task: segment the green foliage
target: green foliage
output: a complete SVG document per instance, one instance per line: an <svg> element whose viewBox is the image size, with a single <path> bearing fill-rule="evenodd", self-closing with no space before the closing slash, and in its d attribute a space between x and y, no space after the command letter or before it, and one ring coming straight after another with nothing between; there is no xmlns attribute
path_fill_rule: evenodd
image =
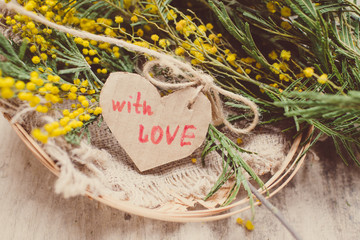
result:
<svg viewBox="0 0 360 240"><path fill-rule="evenodd" d="M129 18L132 16L128 12L124 10L124 0L100 0L102 1L94 0L84 0L80 1L72 0L71 1L67 0L59 0L58 3L62 3L65 9L69 7L76 10L81 13L79 17L84 18L89 18L100 17L106 18L112 15L120 14Z"/></svg>
<svg viewBox="0 0 360 240"><path fill-rule="evenodd" d="M359 39L360 11L357 5L349 1L341 1L333 0L321 1L321 5L311 0L286 0L279 3L290 8L293 16L287 20L293 28L287 30L280 28L279 23L284 20L279 13L271 13L266 10L265 3L258 1L246 4L229 1L215 2L208 0L215 14L228 32L233 36L244 49L253 49L247 53L261 62L261 55L256 53L264 51L255 46L253 39L270 39L267 48L283 50L285 46L292 51L292 57L298 66L304 67L313 66L317 72L328 74L330 80L324 86L313 80L301 77L297 79L293 79L281 94L266 87L267 96L271 98L275 107L283 108L284 116L293 118L299 131L301 123L307 123L313 125L323 133L332 137L340 155L345 159L347 159L340 149L346 149L347 155L358 164L355 153L360 147L360 141L358 131L359 102L358 95L360 88L359 56L360 52ZM305 92L299 93L297 89L305 89ZM279 117L274 115L270 121ZM267 63L265 58L261 63ZM258 94L258 98L265 99Z"/></svg>
<svg viewBox="0 0 360 240"><path fill-rule="evenodd" d="M249 24L238 19L236 25L231 19L224 4L220 2L216 3L210 0L209 1L210 5L221 22L227 31L238 40L247 54L255 59L260 63L265 66L270 66L266 59L257 47L252 37Z"/></svg>
<svg viewBox="0 0 360 240"><path fill-rule="evenodd" d="M320 94L315 92L291 93L288 94L288 99L274 103L278 106L286 107L285 117L297 117L298 122L306 122L314 126L327 135L332 137L333 139L339 154L345 159L340 147L342 146L346 149L349 156L354 162L360 166L360 163L357 159L355 152L360 149L360 130L359 132L360 121L359 117L360 113L360 91L351 91L346 95L340 95Z"/></svg>
<svg viewBox="0 0 360 240"><path fill-rule="evenodd" d="M58 73L61 76L70 74L70 79L77 79L81 74L88 79L91 87L99 92L99 89L95 86L95 82L102 86L103 84L93 72L89 64L87 63L79 49L75 43L72 38L68 38L65 34L60 32L56 32L56 37L54 41L55 44L61 48L58 50L54 50L57 55L56 61L61 63L66 64L67 67L59 70Z"/></svg>
<svg viewBox="0 0 360 240"><path fill-rule="evenodd" d="M212 196L230 179L234 176L234 183L229 193L227 198L221 206L225 206L231 203L236 197L242 184L248 194L249 200L253 211L253 207L254 199L246 178L245 172L249 174L251 178L255 180L261 188L265 185L262 181L251 168L242 158L238 153L244 152L254 154L243 149L238 146L227 137L223 133L218 130L212 125L210 125L208 133L206 146L204 147L202 155L202 160L211 152L215 151L222 157L223 161L223 172L219 177L217 181L208 194L205 198L205 200Z"/></svg>
<svg viewBox="0 0 360 240"><path fill-rule="evenodd" d="M27 43L23 43L20 48L19 48L17 44L8 40L4 35L0 33L0 55L7 61L1 62L0 67L1 71L6 75L16 77L20 79L27 79L29 76L27 72L30 72L32 68L30 64L30 66L25 62L22 59L24 55L24 45L26 48ZM19 54L15 51L19 50Z"/></svg>

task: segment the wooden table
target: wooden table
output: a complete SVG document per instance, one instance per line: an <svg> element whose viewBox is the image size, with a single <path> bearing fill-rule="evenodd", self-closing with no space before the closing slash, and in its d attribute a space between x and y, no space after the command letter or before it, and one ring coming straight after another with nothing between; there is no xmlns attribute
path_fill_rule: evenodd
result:
<svg viewBox="0 0 360 240"><path fill-rule="evenodd" d="M38 161L19 139L6 120L1 115L0 123L0 239L87 239L184 239L188 240L197 239L254 239L258 240L267 239L273 240L286 239L292 239L290 234L264 206L257 207L254 224L256 230L249 232L236 223L236 217L246 219L250 217L250 212L246 212L228 219L214 222L200 223L172 223L153 220L125 213L100 204L85 197L78 197L67 199L55 194L53 188L56 177L43 166ZM272 203L281 210L285 217L304 239L312 239L316 240L327 239L360 239L360 169L353 164L347 167L340 158L335 155L332 144L328 142L317 143L316 150L321 159L308 158L302 168L292 181L277 195L270 199Z"/></svg>

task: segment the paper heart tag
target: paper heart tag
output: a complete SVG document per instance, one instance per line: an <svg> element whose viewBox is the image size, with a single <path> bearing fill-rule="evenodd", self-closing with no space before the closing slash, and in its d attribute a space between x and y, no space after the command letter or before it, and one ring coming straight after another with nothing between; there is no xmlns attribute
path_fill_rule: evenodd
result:
<svg viewBox="0 0 360 240"><path fill-rule="evenodd" d="M211 105L204 93L200 93L189 110L188 106L189 100L195 95L196 88L190 87L177 91L162 98L156 88L148 81L140 75L129 73L117 72L111 74L102 89L100 96L100 105L102 109L103 118L119 143L127 153L140 171L148 170L183 158L193 153L203 142L206 136L209 124L211 121Z"/></svg>

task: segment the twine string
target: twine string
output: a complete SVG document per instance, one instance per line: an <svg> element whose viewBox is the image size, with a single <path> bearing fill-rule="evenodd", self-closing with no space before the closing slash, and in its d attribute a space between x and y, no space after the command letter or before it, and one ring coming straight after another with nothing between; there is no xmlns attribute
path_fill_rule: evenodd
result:
<svg viewBox="0 0 360 240"><path fill-rule="evenodd" d="M147 62L144 66L143 71L144 77L154 85L162 89L168 90L173 89L180 89L188 87L201 86L200 90L197 94L201 91L208 96L212 106L213 124L216 125L224 124L228 129L237 134L243 134L248 133L253 129L254 129L259 121L259 113L256 104L247 98L223 89L216 85L211 76L193 68L190 64L186 63L166 54L132 44L120 39L98 35L83 31L67 27L51 22L45 18L25 9L13 0L6 4L4 0L0 0L0 6L29 17L33 20L62 32L70 34L77 37L113 44L135 52L140 52L157 58L157 60ZM220 94L249 106L254 115L253 120L248 127L241 129L236 127L229 122L224 115L221 101ZM174 76L186 74L189 81L182 83L168 83L159 81L153 78L150 74L151 70L155 65L166 66L170 68L173 72ZM190 99L190 103L196 99L196 95L194 98Z"/></svg>
<svg viewBox="0 0 360 240"><path fill-rule="evenodd" d="M193 97L192 96L188 102L188 108L190 109L195 102L201 91L202 92L204 88L204 86L202 85L201 85L197 86L197 87Z"/></svg>
<svg viewBox="0 0 360 240"><path fill-rule="evenodd" d="M192 74L185 77L191 81L182 83L169 83L157 80L151 76L151 69L157 65L170 68L173 72L183 76L183 72L181 68L176 65L172 62L166 62L162 60L153 60L145 63L143 70L144 77L154 85L159 88L167 90L174 89L180 89L188 87L192 87L199 85L195 94L189 101L189 105L192 105L195 101L199 93L202 92L207 95L211 103L212 111L213 124L216 125L224 124L228 129L235 133L240 134L249 133L253 129L254 129L259 121L259 115L257 105L250 100L242 96L223 89L219 87L214 83L213 78L209 75L199 71L195 71L191 66L190 70L187 65L186 68ZM241 102L250 107L250 108L254 114L253 122L247 127L242 129L236 127L228 121L224 115L223 106L220 96L220 94L237 101Z"/></svg>

